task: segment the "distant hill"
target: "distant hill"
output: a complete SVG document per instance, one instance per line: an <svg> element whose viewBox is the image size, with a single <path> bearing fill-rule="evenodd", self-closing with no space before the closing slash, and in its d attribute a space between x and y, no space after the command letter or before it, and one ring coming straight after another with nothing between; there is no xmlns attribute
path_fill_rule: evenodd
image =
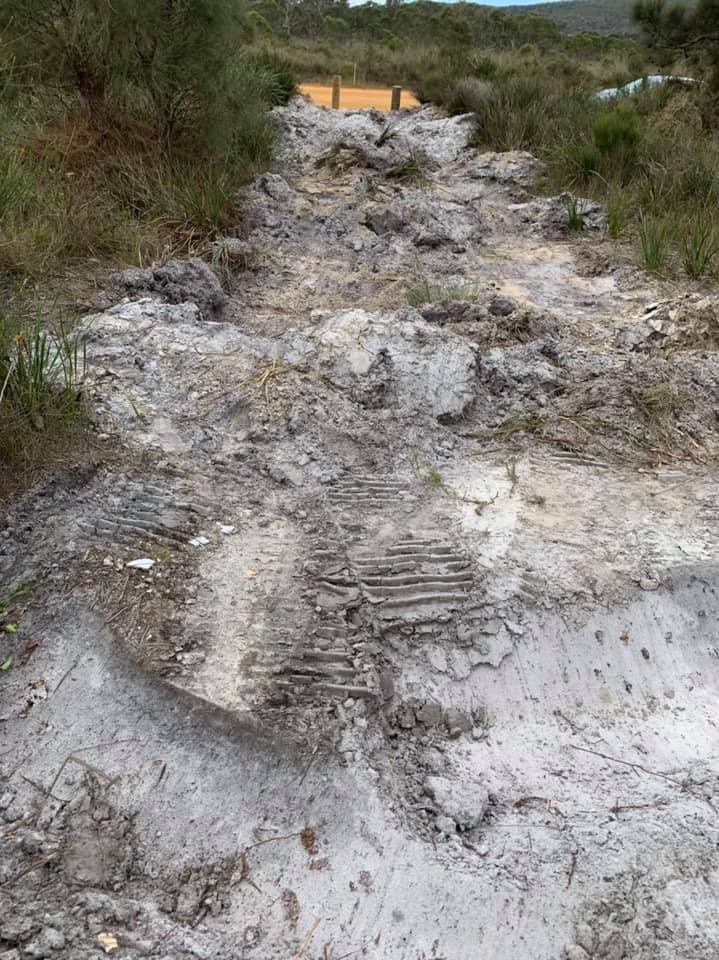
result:
<svg viewBox="0 0 719 960"><path fill-rule="evenodd" d="M517 6L503 7L507 13L527 12L549 17L557 23L562 31L572 35L587 31L604 35L619 34L638 35L640 31L632 19L633 0L563 0L563 2L540 3Z"/></svg>

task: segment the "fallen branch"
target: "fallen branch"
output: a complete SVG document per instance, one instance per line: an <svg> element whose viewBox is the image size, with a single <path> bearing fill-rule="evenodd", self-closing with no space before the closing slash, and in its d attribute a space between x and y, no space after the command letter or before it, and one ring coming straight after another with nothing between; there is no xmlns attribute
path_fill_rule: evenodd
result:
<svg viewBox="0 0 719 960"><path fill-rule="evenodd" d="M569 744L569 748L579 751L597 756L606 760L626 766L630 768L638 770L650 776L660 778L678 787L683 791L691 794L697 798L705 802L715 812L717 812L713 803L705 797L695 793L691 789L694 784L688 779L683 781L660 772L652 770L640 764L628 761L605 754L601 752L586 748L577 745Z"/></svg>
<svg viewBox="0 0 719 960"><path fill-rule="evenodd" d="M302 944L293 955L291 960L299 960L304 953L311 940L320 921L320 917L317 917L309 929Z"/></svg>

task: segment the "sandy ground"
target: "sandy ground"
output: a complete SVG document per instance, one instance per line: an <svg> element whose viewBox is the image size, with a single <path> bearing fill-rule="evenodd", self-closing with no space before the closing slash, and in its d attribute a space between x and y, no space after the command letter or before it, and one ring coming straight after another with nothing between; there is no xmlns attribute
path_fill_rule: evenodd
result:
<svg viewBox="0 0 719 960"><path fill-rule="evenodd" d="M391 89L386 88L362 87L342 86L340 100L340 108L344 110L351 110L371 108L389 112L391 101ZM304 83L300 85L300 92L310 98L312 102L320 106L331 107L332 87L327 85ZM419 102L409 89L403 89L400 104L401 108L418 107Z"/></svg>
<svg viewBox="0 0 719 960"><path fill-rule="evenodd" d="M258 177L242 194L237 229L216 247L218 278L202 263L176 263L124 274L85 321L96 428L113 440L115 460L63 471L4 512L0 540L2 619L18 629L0 633L0 957L4 960L290 960L716 960L719 772L717 734L719 597L716 470L717 300L711 289L666 286L634 269L625 250L604 240L602 209L583 201L584 230L570 234L565 199L535 195L538 162L524 153L486 154L467 148L472 122L427 111L400 111L391 125L374 112L326 111L298 101L275 112L281 149L275 172Z"/></svg>

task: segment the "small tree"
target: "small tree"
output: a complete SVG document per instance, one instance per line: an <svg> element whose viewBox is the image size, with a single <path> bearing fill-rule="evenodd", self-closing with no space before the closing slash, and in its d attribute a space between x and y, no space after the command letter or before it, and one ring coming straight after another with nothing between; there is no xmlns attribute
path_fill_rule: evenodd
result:
<svg viewBox="0 0 719 960"><path fill-rule="evenodd" d="M128 107L149 104L162 135L170 141L180 127L198 129L207 125L228 96L232 64L245 31L237 2L230 0L108 0L0 0L0 32L23 77L77 97L93 126L100 132L108 127L110 106Z"/></svg>
<svg viewBox="0 0 719 960"><path fill-rule="evenodd" d="M713 70L712 85L719 90L719 0L700 0L692 10L682 6L667 7L665 0L637 0L633 12L635 20L641 25L646 37L654 48L667 62L679 52L686 53L693 50L704 52Z"/></svg>

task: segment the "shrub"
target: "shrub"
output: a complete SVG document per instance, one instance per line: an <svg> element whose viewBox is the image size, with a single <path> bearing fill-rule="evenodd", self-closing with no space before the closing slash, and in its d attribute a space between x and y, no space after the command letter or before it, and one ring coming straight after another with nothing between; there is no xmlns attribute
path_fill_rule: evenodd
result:
<svg viewBox="0 0 719 960"><path fill-rule="evenodd" d="M80 390L85 370L84 344L70 334L61 323L53 333L43 330L38 322L6 308L0 315L0 463L16 471L29 468L37 462L39 452L46 456L67 441L71 434L83 424L86 416Z"/></svg>
<svg viewBox="0 0 719 960"><path fill-rule="evenodd" d="M98 3L93 0L0 0L0 27L7 51L28 82L50 86L78 99L95 129L104 130L111 124L113 112L118 108L124 111L139 103L149 105L160 134L167 142L182 134L204 149L217 135L217 125L227 121L227 104L237 93L233 83L233 66L246 29L238 6L230 0L168 0L161 4L147 4L140 0L124 0L120 3Z"/></svg>
<svg viewBox="0 0 719 960"><path fill-rule="evenodd" d="M642 212L640 216L639 232L642 262L645 268L652 271L659 271L664 267L669 245L669 231L666 223L654 216L647 215Z"/></svg>
<svg viewBox="0 0 719 960"><path fill-rule="evenodd" d="M635 148L641 137L641 130L638 116L633 110L624 108L617 108L596 117L593 127L594 141L598 149L604 153L611 153L619 150L630 151Z"/></svg>
<svg viewBox="0 0 719 960"><path fill-rule="evenodd" d="M693 278L697 278L711 271L716 259L718 250L718 240L715 226L707 214L702 214L692 221L685 230L681 245L682 261L686 273Z"/></svg>

